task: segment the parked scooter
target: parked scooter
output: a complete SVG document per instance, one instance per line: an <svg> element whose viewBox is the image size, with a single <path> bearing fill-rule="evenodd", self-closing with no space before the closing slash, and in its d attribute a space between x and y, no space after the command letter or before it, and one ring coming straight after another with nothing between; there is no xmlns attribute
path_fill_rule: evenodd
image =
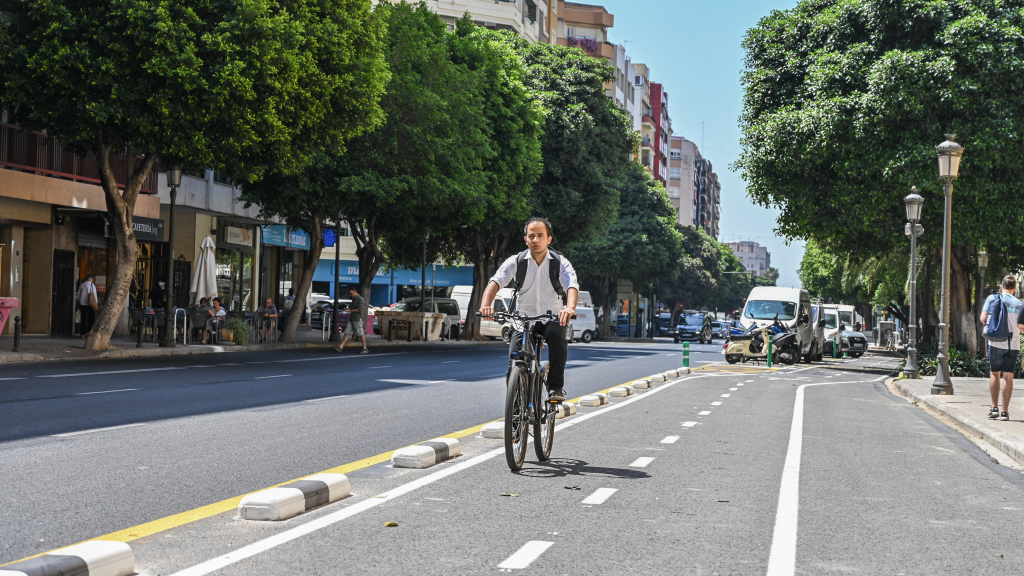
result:
<svg viewBox="0 0 1024 576"><path fill-rule="evenodd" d="M732 365L741 362L747 362L754 359L767 359L767 335L772 334L773 360L789 365L795 364L800 359L800 351L795 332L788 331L785 326L780 323L777 314L773 323L762 326L753 326L743 334L734 334L727 341L724 347L725 360Z"/></svg>

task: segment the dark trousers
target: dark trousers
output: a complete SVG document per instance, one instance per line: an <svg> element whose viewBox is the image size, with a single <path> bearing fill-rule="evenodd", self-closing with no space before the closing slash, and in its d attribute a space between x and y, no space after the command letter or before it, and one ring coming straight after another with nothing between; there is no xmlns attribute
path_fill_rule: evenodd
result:
<svg viewBox="0 0 1024 576"><path fill-rule="evenodd" d="M95 312L90 305L79 306L80 312L80 334L83 336L87 335L91 330L95 321Z"/></svg>
<svg viewBox="0 0 1024 576"><path fill-rule="evenodd" d="M566 329L556 321L550 321L543 324L537 323L532 328L533 334L539 334L544 338L548 349L548 359L550 366L547 382L548 388L562 388L564 384L564 372L567 358L568 346L566 340ZM522 346L522 333L517 331L513 330L511 336L509 351L510 356L520 351Z"/></svg>

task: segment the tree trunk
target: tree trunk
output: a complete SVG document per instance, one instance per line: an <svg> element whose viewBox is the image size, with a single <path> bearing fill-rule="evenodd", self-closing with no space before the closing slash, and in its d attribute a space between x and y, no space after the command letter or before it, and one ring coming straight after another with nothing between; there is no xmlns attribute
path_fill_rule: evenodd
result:
<svg viewBox="0 0 1024 576"><path fill-rule="evenodd" d="M603 310L603 317L600 329L602 337L611 337L610 321L612 314L610 303L610 284L611 280L607 277L601 277L596 280L595 285L597 289L597 299Z"/></svg>
<svg viewBox="0 0 1024 576"><path fill-rule="evenodd" d="M319 262L324 244L323 239L321 220L316 215L310 219L311 223L311 242L310 249L307 253L304 262L303 272L299 280L298 287L294 304L279 339L282 342L293 343L297 327L306 308L307 297L310 290L316 268Z"/></svg>
<svg viewBox="0 0 1024 576"><path fill-rule="evenodd" d="M973 308L971 304L971 295L973 278L970 254L972 251L965 246L953 246L950 261L950 292L949 296L950 316L950 337L951 345L968 351L972 358L978 354L976 325Z"/></svg>
<svg viewBox="0 0 1024 576"><path fill-rule="evenodd" d="M133 229L133 214L139 192L146 178L155 165L156 154L148 151L140 164L134 150L129 150L127 156L127 178L123 192L118 189L113 167L113 153L111 147L100 137L94 150L90 151L99 168L101 184L105 197L110 224L115 234L117 260L113 278L108 278L105 302L98 312L96 322L87 337L85 349L104 350L111 348L110 339L120 319L127 299L139 252Z"/></svg>
<svg viewBox="0 0 1024 576"><path fill-rule="evenodd" d="M359 263L359 293L369 304L370 300L372 282L384 262L384 256L379 247L379 236L375 227L376 216L365 222L355 222L346 218L357 246L356 251Z"/></svg>
<svg viewBox="0 0 1024 576"><path fill-rule="evenodd" d="M511 235L507 233L493 233L493 238L488 238L488 230L477 230L471 247L469 251L469 256L474 265L474 279L473 286L466 316L467 320L461 337L477 340L486 340L479 332L479 320L475 315L482 304L482 295L489 281L491 271L496 269L505 255Z"/></svg>

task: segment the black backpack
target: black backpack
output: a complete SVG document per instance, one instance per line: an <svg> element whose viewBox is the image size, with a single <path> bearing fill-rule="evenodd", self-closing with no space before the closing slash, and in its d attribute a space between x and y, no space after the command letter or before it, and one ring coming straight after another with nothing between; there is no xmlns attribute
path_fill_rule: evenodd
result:
<svg viewBox="0 0 1024 576"><path fill-rule="evenodd" d="M557 295L561 298L564 307L567 301L567 297L565 292L561 285L559 275L563 258L561 254L549 248L548 252L552 255L554 262L549 264L549 273L550 281ZM528 259L531 258L529 250L525 250L518 255L516 261L517 268L516 273L514 291L512 301L512 310L516 309L518 293L524 283L527 271Z"/></svg>

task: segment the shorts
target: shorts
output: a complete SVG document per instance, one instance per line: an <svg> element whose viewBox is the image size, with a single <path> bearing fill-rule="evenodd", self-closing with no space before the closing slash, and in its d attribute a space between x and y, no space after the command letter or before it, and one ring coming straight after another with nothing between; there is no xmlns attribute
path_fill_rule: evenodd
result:
<svg viewBox="0 0 1024 576"><path fill-rule="evenodd" d="M358 337L362 337L365 336L364 322L360 320L354 320L350 319L344 331L344 334L353 335L353 334Z"/></svg>
<svg viewBox="0 0 1024 576"><path fill-rule="evenodd" d="M1012 374L1015 370L1018 358L1019 350L1011 350L993 347L989 344L988 349L990 364L990 372L994 373L1005 372Z"/></svg>

